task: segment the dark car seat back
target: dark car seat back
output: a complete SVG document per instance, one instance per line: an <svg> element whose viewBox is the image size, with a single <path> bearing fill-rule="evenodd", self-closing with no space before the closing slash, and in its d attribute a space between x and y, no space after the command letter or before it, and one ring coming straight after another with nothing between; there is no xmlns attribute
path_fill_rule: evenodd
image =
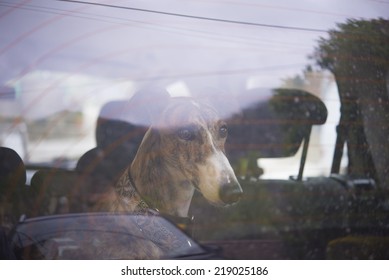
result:
<svg viewBox="0 0 389 280"><path fill-rule="evenodd" d="M26 198L27 187L26 186L26 169L23 161L19 155L12 149L5 147L0 147L0 214L1 224L14 223L23 212L26 207L24 203L24 198Z"/></svg>
<svg viewBox="0 0 389 280"><path fill-rule="evenodd" d="M137 150L137 148L147 128L144 124L147 121L143 119L146 117L141 115L138 117L134 111L134 104L126 99L121 101L111 101L104 105L101 110L97 121L96 130L96 143L99 148L110 150L114 150L118 147L122 147L132 153Z"/></svg>
<svg viewBox="0 0 389 280"><path fill-rule="evenodd" d="M96 148L89 151L81 158L78 165L83 172L94 169L85 165L89 162L97 167L97 162L103 160L111 162L100 168L105 168L106 173L110 176L116 178L117 171L121 171L130 165L134 158L145 133L150 125L149 111L154 109L158 104L163 102L170 97L166 91L159 89L150 88L141 90L135 93L131 99L127 100L117 100L106 103L101 109L97 120L96 129Z"/></svg>
<svg viewBox="0 0 389 280"><path fill-rule="evenodd" d="M145 89L139 91L129 100L117 100L106 103L101 109L97 120L96 129L96 147L88 151L78 159L76 168L79 184L82 189L80 191L87 202L91 192L97 194L107 192L112 185L114 185L123 173L131 164L143 139L144 135L150 126L149 110L154 110L157 105L170 97L166 91L159 89Z"/></svg>
<svg viewBox="0 0 389 280"><path fill-rule="evenodd" d="M101 150L100 157L102 154L106 161L113 161L105 167L110 167L106 172L111 176L117 177L113 173L114 172L121 171L131 163L135 156L138 148L148 127L141 123L147 122L142 114L137 120L136 114L138 110L133 109L138 105L126 100L122 101L112 101L104 105L97 120L96 131L96 141L97 149Z"/></svg>
<svg viewBox="0 0 389 280"><path fill-rule="evenodd" d="M4 147L0 147L0 193L3 195L9 193L13 193L20 187L25 185L26 179L26 170L23 161L19 155L13 150L9 148Z"/></svg>
<svg viewBox="0 0 389 280"><path fill-rule="evenodd" d="M78 175L77 185L78 193L83 203L83 209L79 209L79 211L85 211L93 207L99 198L110 192L113 188L112 187L118 180L125 170L128 164L125 157L124 151L121 156L115 157L115 153L110 153L106 154L104 150L96 147L86 152L79 160L76 167L76 171Z"/></svg>
<svg viewBox="0 0 389 280"><path fill-rule="evenodd" d="M311 126L324 124L327 118L327 110L325 104L317 97L305 91L290 89L266 89L259 88L249 90L238 97L239 106L241 110L229 119L229 136L227 144L227 149L232 153L235 151L246 151L255 150L261 158L273 158L293 156L301 145L302 141L309 135Z"/></svg>
<svg viewBox="0 0 389 280"><path fill-rule="evenodd" d="M251 156L255 161L259 158L272 158L289 157L295 155L304 142L303 153L298 177L301 179L312 126L324 124L327 118L327 110L325 104L317 97L312 94L302 90L292 89L271 89L255 88L247 91L236 97L240 110L227 119L229 127L229 136L227 140L226 147L227 154L231 161L236 162L239 158Z"/></svg>
<svg viewBox="0 0 389 280"><path fill-rule="evenodd" d="M55 169L40 170L35 173L31 179L31 195L33 198L33 207L26 216L38 216L58 214L62 214L72 212L73 207L78 204L77 198L76 181L76 172L60 169Z"/></svg>

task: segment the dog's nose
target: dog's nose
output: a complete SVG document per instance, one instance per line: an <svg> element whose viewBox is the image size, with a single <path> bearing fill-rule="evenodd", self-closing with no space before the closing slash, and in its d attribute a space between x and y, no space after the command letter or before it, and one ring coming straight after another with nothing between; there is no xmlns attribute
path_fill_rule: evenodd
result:
<svg viewBox="0 0 389 280"><path fill-rule="evenodd" d="M240 183L235 183L231 182L223 185L222 186L220 190L220 197L223 202L227 204L232 204L238 202L241 197L242 197L243 193L243 192L239 184Z"/></svg>

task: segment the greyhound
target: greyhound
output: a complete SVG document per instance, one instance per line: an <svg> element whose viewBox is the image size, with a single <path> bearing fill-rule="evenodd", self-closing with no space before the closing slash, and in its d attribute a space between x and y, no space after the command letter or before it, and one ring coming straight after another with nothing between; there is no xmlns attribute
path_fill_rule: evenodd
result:
<svg viewBox="0 0 389 280"><path fill-rule="evenodd" d="M160 102L149 103L149 109L151 125L145 134L132 163L123 174L115 185L105 196L102 204L98 204L99 211L106 210L113 212L127 212L135 214L153 216L161 214L170 218L174 217L174 223L181 219L188 219L189 208L195 191L199 191L211 204L218 206L225 206L236 203L242 195L242 189L225 154L224 146L228 133L226 123L218 118L218 114L212 106L205 104L201 104L193 99L184 97L178 98L169 97ZM187 241L171 232L157 219L150 218L149 223L140 217L139 230L148 242L137 249L141 258L157 259L169 252L173 252L175 248L186 248L190 249ZM123 249L110 245L108 251L115 255ZM127 255L124 249L122 258L133 257ZM177 222L183 225L188 222Z"/></svg>

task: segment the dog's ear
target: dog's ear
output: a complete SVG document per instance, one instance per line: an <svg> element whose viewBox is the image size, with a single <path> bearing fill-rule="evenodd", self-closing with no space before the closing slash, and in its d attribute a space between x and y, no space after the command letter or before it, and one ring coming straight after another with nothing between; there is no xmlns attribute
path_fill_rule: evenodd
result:
<svg viewBox="0 0 389 280"><path fill-rule="evenodd" d="M139 119L142 119L142 124L149 126L157 120L158 120L163 111L166 107L171 97L167 91L163 88L159 87L146 87L136 92L131 99L136 108L135 108L139 115Z"/></svg>

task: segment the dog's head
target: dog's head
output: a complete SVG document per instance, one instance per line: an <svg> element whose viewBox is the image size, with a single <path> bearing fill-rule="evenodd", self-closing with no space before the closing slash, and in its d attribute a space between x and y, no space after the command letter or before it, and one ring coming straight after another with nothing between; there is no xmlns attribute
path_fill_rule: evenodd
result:
<svg viewBox="0 0 389 280"><path fill-rule="evenodd" d="M240 198L242 194L242 189L225 154L224 145L229 132L226 123L219 119L218 115L212 106L201 104L190 98L171 98L160 114L152 120L152 125L150 129L146 134L141 146L153 145L148 148L154 150L160 161L160 165L174 181L174 185L187 188L193 187L202 193L205 198L213 204L222 206L231 204L237 202Z"/></svg>

